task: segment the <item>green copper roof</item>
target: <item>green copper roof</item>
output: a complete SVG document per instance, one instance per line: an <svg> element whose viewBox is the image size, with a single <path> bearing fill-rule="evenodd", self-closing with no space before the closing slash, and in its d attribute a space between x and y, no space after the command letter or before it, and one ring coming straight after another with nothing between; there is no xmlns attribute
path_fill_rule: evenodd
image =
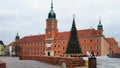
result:
<svg viewBox="0 0 120 68"><path fill-rule="evenodd" d="M99 23L97 27L98 30L103 30L103 25L101 23L101 17L99 20Z"/></svg>
<svg viewBox="0 0 120 68"><path fill-rule="evenodd" d="M18 36L19 36L18 32L17 35Z"/></svg>
<svg viewBox="0 0 120 68"><path fill-rule="evenodd" d="M48 18L56 18L56 15L53 9L53 1L51 0L51 9L49 13Z"/></svg>
<svg viewBox="0 0 120 68"><path fill-rule="evenodd" d="M18 32L15 39L20 39Z"/></svg>

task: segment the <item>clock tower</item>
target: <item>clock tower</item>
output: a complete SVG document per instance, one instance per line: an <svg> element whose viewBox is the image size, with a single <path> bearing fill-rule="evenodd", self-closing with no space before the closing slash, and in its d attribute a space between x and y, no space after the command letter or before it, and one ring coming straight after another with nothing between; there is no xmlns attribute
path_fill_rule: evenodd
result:
<svg viewBox="0 0 120 68"><path fill-rule="evenodd" d="M58 33L57 22L56 15L53 9L53 4L52 0L51 1L51 9L48 15L48 17L46 21L46 32L45 39L54 39L57 33Z"/></svg>
<svg viewBox="0 0 120 68"><path fill-rule="evenodd" d="M45 52L45 56L54 56L54 46L53 42L54 44L54 39L58 32L57 23L56 15L53 9L53 4L52 0L51 1L51 9L48 15L48 18L46 20L46 26L45 33L46 31L45 36L45 46L46 44Z"/></svg>

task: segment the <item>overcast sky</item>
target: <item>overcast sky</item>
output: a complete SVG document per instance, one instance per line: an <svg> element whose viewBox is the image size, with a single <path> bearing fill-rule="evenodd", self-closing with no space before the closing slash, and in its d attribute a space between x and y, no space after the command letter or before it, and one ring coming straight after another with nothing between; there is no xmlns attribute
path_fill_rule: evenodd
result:
<svg viewBox="0 0 120 68"><path fill-rule="evenodd" d="M114 37L120 44L120 29L119 31L120 25L120 0L53 0L54 4L54 10L56 14L58 22L58 28L60 32L67 31L69 31L71 27L72 23L73 14L75 14L76 22L76 26L78 30L87 29L88 29L91 27L96 29L99 21L99 16L101 16L102 23L104 28L104 33L105 37ZM48 14L50 10L51 0L0 0L0 40L4 40L2 41L7 45L14 40L17 33L18 31L21 38L25 36L41 34L44 34L45 32L45 22L48 17Z"/></svg>

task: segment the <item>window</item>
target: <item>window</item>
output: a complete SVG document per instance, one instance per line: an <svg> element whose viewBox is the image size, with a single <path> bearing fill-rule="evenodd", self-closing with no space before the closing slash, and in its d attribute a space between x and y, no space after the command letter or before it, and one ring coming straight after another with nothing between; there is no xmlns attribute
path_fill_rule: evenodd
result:
<svg viewBox="0 0 120 68"><path fill-rule="evenodd" d="M60 51L57 52L60 53Z"/></svg>
<svg viewBox="0 0 120 68"><path fill-rule="evenodd" d="M65 48L66 47L63 47L63 51Z"/></svg>
<svg viewBox="0 0 120 68"><path fill-rule="evenodd" d="M43 53L41 52L40 52L41 54Z"/></svg>
<svg viewBox="0 0 120 68"><path fill-rule="evenodd" d="M55 52L56 54L56 51Z"/></svg>
<svg viewBox="0 0 120 68"><path fill-rule="evenodd" d="M42 48L39 49L42 51Z"/></svg>
<svg viewBox="0 0 120 68"><path fill-rule="evenodd" d="M92 44L90 47L91 51L92 49Z"/></svg>
<svg viewBox="0 0 120 68"><path fill-rule="evenodd" d="M97 52L97 55L99 55L99 52Z"/></svg>
<svg viewBox="0 0 120 68"><path fill-rule="evenodd" d="M96 47L97 51L99 48L98 44Z"/></svg>
<svg viewBox="0 0 120 68"><path fill-rule="evenodd" d="M90 42L92 42L92 39L90 39Z"/></svg>
<svg viewBox="0 0 120 68"><path fill-rule="evenodd" d="M86 42L86 39L84 39L84 42Z"/></svg>
<svg viewBox="0 0 120 68"><path fill-rule="evenodd" d="M42 46L42 41L41 44Z"/></svg>
<svg viewBox="0 0 120 68"><path fill-rule="evenodd" d="M86 46L84 44L84 50L86 50Z"/></svg>
<svg viewBox="0 0 120 68"><path fill-rule="evenodd" d="M58 46L59 47L60 47L59 43Z"/></svg>
<svg viewBox="0 0 120 68"><path fill-rule="evenodd" d="M36 49L39 50L39 48Z"/></svg>
<svg viewBox="0 0 120 68"><path fill-rule="evenodd" d="M99 38L97 38L96 41L97 43L99 40Z"/></svg>
<svg viewBox="0 0 120 68"><path fill-rule="evenodd" d="M34 50L36 51L36 47Z"/></svg>
<svg viewBox="0 0 120 68"><path fill-rule="evenodd" d="M56 45L53 46L56 47Z"/></svg>
<svg viewBox="0 0 120 68"><path fill-rule="evenodd" d="M36 44L39 45L39 43Z"/></svg>

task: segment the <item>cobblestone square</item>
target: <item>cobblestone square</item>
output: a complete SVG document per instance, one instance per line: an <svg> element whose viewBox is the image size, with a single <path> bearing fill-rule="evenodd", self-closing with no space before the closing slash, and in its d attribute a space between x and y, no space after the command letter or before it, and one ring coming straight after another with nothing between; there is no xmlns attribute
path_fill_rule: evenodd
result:
<svg viewBox="0 0 120 68"><path fill-rule="evenodd" d="M19 58L17 57L0 57L0 61L1 60L5 62L6 62L6 67L9 68L62 68L60 66L54 65L49 64L38 61L32 60L19 60Z"/></svg>

